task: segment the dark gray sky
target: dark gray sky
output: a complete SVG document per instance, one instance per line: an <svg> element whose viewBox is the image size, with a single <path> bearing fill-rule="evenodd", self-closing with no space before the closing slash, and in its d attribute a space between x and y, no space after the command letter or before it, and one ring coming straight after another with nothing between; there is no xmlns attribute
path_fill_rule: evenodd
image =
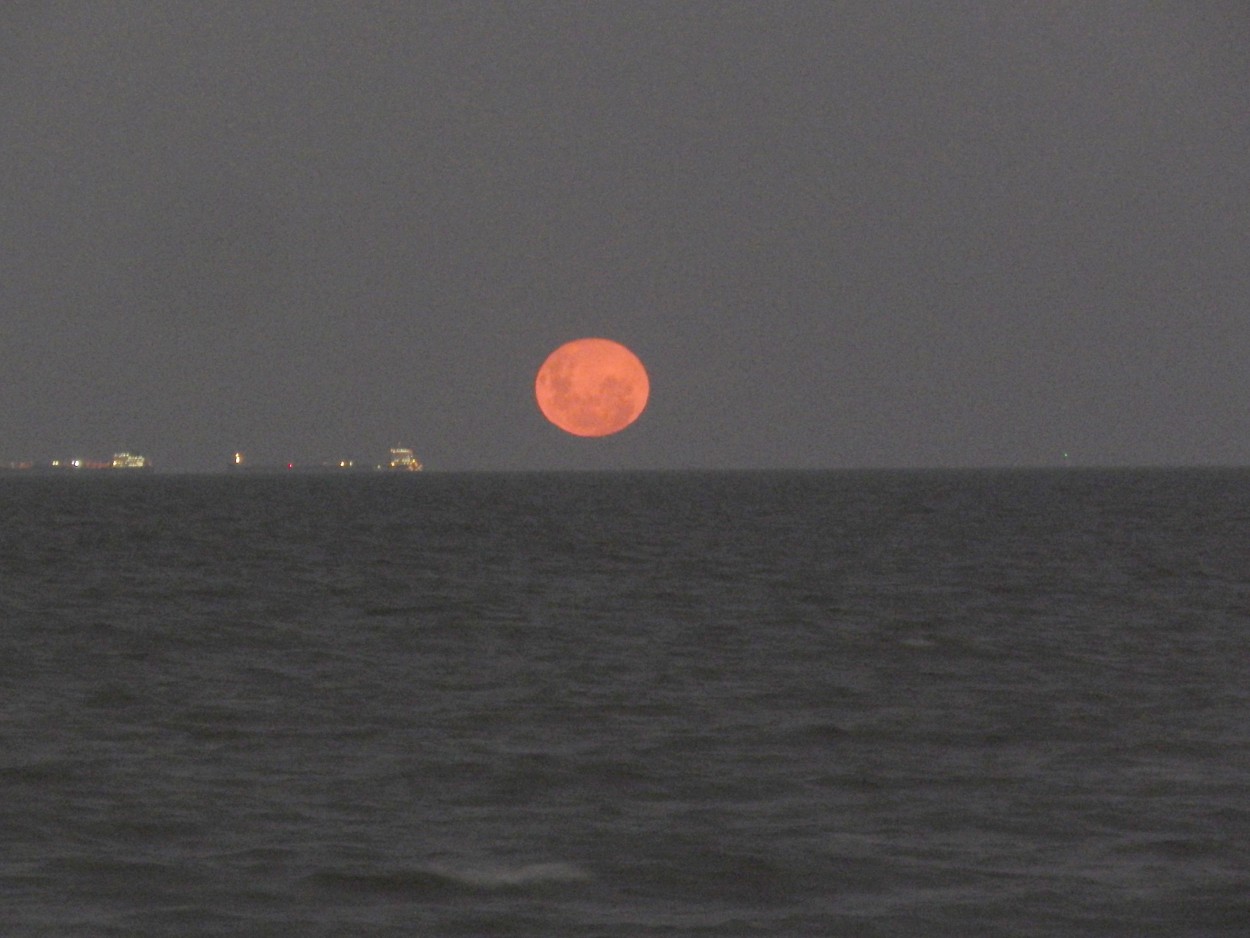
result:
<svg viewBox="0 0 1250 938"><path fill-rule="evenodd" d="M0 460L142 451L166 469L216 469L238 448L258 459L374 458L395 442L411 443L432 469L481 469L1018 465L1081 464L1250 463L1250 21L1238 2L600 2L434 3L380 2L98 3L9 0L0 18ZM546 423L533 403L533 373L557 344L592 334L632 346L651 372L652 402L635 426L604 441L570 437Z"/></svg>

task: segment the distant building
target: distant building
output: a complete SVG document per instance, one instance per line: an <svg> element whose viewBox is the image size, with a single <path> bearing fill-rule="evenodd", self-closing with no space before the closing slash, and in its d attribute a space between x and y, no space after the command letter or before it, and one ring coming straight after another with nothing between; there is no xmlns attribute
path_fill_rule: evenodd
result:
<svg viewBox="0 0 1250 938"><path fill-rule="evenodd" d="M114 454L109 467L115 469L141 469L149 467L149 462L145 456L123 452Z"/></svg>
<svg viewBox="0 0 1250 938"><path fill-rule="evenodd" d="M423 465L417 458L411 448L399 447L390 448L389 469L399 471L419 471L423 470Z"/></svg>

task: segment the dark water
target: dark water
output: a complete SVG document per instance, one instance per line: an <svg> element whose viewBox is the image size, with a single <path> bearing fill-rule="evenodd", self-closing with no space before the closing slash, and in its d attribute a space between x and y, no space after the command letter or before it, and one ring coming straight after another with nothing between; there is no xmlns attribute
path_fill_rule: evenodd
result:
<svg viewBox="0 0 1250 938"><path fill-rule="evenodd" d="M0 933L5 935L834 936L1247 936L1250 922L1250 471L272 477L0 477Z"/></svg>

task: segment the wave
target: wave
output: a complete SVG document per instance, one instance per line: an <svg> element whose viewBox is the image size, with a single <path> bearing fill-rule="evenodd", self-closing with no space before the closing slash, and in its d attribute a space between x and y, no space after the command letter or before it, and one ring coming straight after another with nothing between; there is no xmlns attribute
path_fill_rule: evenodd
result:
<svg viewBox="0 0 1250 938"><path fill-rule="evenodd" d="M587 872L574 864L557 862L527 864L515 867L468 868L457 871L442 871L448 878L465 884L487 889L521 887L532 885L584 882L592 879Z"/></svg>
<svg viewBox="0 0 1250 938"><path fill-rule="evenodd" d="M592 879L589 873L577 865L561 862L545 862L511 866L489 865L456 867L432 866L374 872L324 871L310 875L309 880L313 886L355 892L430 895L444 893L483 891L522 890L586 882Z"/></svg>

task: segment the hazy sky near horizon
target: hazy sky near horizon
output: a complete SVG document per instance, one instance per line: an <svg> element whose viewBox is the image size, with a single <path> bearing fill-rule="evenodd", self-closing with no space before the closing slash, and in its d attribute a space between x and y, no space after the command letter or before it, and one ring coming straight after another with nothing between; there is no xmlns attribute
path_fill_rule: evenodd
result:
<svg viewBox="0 0 1250 938"><path fill-rule="evenodd" d="M1231 2L599 2L256 2L240 3L6 2L0 19L0 460L142 451L166 469L217 469L239 448L258 460L374 457L403 441L436 469L939 466L1058 464L1250 464L1250 12ZM652 403L634 426L607 440L576 439L547 424L533 402L533 374L553 347L578 336L608 336L635 349L651 373Z"/></svg>

